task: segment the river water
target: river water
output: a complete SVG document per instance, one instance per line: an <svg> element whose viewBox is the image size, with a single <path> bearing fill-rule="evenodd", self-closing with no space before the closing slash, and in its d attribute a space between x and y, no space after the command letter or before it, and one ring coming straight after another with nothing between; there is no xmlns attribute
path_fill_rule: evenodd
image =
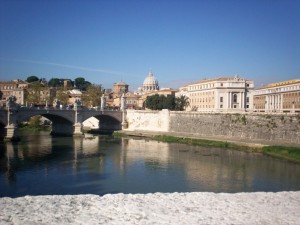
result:
<svg viewBox="0 0 300 225"><path fill-rule="evenodd" d="M249 153L227 149L210 148L173 143L171 144L144 139L104 136L94 136L93 138L53 137L46 132L22 134L21 141L16 144L8 143L0 143L0 197L6 196L15 197L29 195L78 194L92 194L103 195L109 193L143 193L166 192L223 192L234 193L239 192L276 191L300 191L300 165L254 153Z"/></svg>

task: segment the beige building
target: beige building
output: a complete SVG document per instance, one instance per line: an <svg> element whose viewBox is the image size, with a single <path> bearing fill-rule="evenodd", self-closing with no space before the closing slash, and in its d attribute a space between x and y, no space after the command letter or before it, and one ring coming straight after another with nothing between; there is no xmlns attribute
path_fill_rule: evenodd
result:
<svg viewBox="0 0 300 225"><path fill-rule="evenodd" d="M300 79L294 79L296 80L291 80L275 83L270 84L266 86L259 88L253 91L253 111L256 112L300 112Z"/></svg>
<svg viewBox="0 0 300 225"><path fill-rule="evenodd" d="M126 107L129 109L136 109L137 107L139 96L135 95L134 93L129 91L129 85L125 83L121 80L120 82L116 83L114 83L113 92L105 93L106 102L106 106L109 108L120 108L121 104L121 98L124 92L126 99Z"/></svg>
<svg viewBox="0 0 300 225"><path fill-rule="evenodd" d="M28 88L28 83L24 81L17 79L18 80L6 81L1 81L0 84L0 93L1 105L5 105L5 103L8 97L11 96L15 96L17 100L17 103L23 105L25 100L26 91L24 90Z"/></svg>
<svg viewBox="0 0 300 225"><path fill-rule="evenodd" d="M68 104L74 104L76 100L80 100L81 102L82 92L80 90L76 89L71 89L73 90L69 90L67 91L68 95Z"/></svg>
<svg viewBox="0 0 300 225"><path fill-rule="evenodd" d="M179 93L176 93L176 97L184 96L188 97L189 101L189 105L186 110L189 111L214 112L230 112L247 111L251 109L252 100L250 95L250 91L254 89L254 82L250 80L245 79L238 76L232 77L222 77L213 79L209 79L201 80L197 82L189 84L179 89Z"/></svg>

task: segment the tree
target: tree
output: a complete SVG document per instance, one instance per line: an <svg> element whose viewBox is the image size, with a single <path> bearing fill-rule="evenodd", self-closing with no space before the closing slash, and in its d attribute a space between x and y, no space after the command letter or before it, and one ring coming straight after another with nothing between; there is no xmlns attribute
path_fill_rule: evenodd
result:
<svg viewBox="0 0 300 225"><path fill-rule="evenodd" d="M165 97L163 104L163 109L175 110L175 95L167 95L167 97Z"/></svg>
<svg viewBox="0 0 300 225"><path fill-rule="evenodd" d="M144 101L144 106L147 108L154 110L158 110L167 109L172 110L183 111L188 104L189 104L188 99L186 96L182 96L178 98L175 97L175 95L170 95L164 96L166 95L162 95L154 94L156 95L148 96L147 97L145 103Z"/></svg>
<svg viewBox="0 0 300 225"><path fill-rule="evenodd" d="M31 83L39 81L39 78L35 76L30 76L25 80L29 83Z"/></svg>
<svg viewBox="0 0 300 225"><path fill-rule="evenodd" d="M87 87L87 91L83 93L82 98L81 98L84 105L87 106L100 106L101 104L101 99L103 92L102 87L101 85L97 85L93 84L94 85L90 85Z"/></svg>
<svg viewBox="0 0 300 225"><path fill-rule="evenodd" d="M57 90L56 94L56 98L59 100L62 105L66 105L68 104L69 96L67 93L67 89L66 91L63 87L59 87Z"/></svg>
<svg viewBox="0 0 300 225"><path fill-rule="evenodd" d="M181 97L175 99L175 110L180 111L184 111L189 104L189 98L187 96L183 96L184 95L180 96Z"/></svg>
<svg viewBox="0 0 300 225"><path fill-rule="evenodd" d="M75 85L78 89L82 91L86 91L89 85L91 85L91 83L87 81L84 80L86 79L82 77L78 77L77 79L76 77L74 84L75 82Z"/></svg>
<svg viewBox="0 0 300 225"><path fill-rule="evenodd" d="M62 79L56 78L51 78L48 83L48 86L53 87L62 87L63 85Z"/></svg>
<svg viewBox="0 0 300 225"><path fill-rule="evenodd" d="M30 88L27 89L27 95L25 97L25 101L30 104L39 104L40 102L40 93L43 87L43 85L38 81L36 81L31 83Z"/></svg>

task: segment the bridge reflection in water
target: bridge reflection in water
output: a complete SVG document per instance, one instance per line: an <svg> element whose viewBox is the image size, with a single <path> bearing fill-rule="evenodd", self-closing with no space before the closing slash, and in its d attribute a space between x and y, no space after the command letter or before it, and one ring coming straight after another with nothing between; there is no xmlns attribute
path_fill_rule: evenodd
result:
<svg viewBox="0 0 300 225"><path fill-rule="evenodd" d="M214 148L206 148L175 143L171 144L144 139L122 138L116 138L108 136L94 136L89 138L79 137L52 137L48 133L42 132L37 135L31 134L22 136L21 141L17 143L1 143L0 160L0 195L14 197L29 194L35 195L40 194L79 194L88 193L93 194L120 193L178 192L197 191L228 192L271 191L285 191L300 190L300 165L295 164L257 154Z"/></svg>

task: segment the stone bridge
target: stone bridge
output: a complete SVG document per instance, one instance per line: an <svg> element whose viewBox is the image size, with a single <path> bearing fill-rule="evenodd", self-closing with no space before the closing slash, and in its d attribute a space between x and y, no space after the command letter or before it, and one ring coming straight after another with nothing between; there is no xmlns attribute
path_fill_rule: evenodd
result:
<svg viewBox="0 0 300 225"><path fill-rule="evenodd" d="M78 108L74 109L68 109L46 108L41 109L37 108L31 108L23 107L25 108L5 109L0 109L0 139L13 140L18 140L18 126L21 122L28 121L32 116L40 115L48 119L52 122L52 128L51 135L65 135L69 136L74 135L82 135L82 123L87 119L91 117L96 117L99 121L99 128L104 131L111 130L121 130L122 126L126 126L126 122L122 123L124 121L126 111L124 110L119 111L99 110Z"/></svg>

